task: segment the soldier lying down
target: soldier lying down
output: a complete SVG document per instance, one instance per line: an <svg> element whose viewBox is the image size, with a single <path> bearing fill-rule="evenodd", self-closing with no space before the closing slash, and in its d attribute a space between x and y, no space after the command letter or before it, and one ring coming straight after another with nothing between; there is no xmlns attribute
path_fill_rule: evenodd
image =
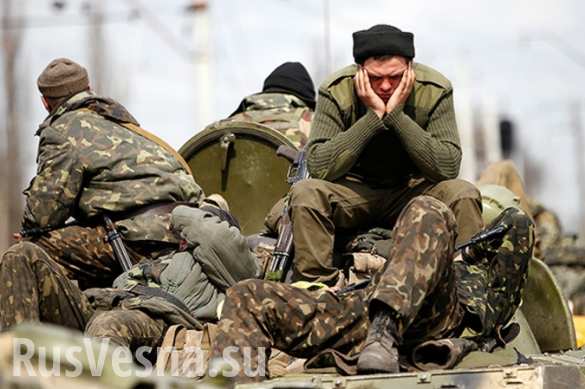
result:
<svg viewBox="0 0 585 389"><path fill-rule="evenodd" d="M498 227L499 236L468 248L454 259L455 219L451 210L441 202L428 196L420 196L413 199L402 212L393 231L394 243L385 266L366 288L343 293L326 290L308 291L284 284L255 280L244 281L229 289L212 354L214 358L221 359L227 347L237 347L240 353L231 354L243 366L245 349L251 357L246 362L251 371L264 371L265 365L259 370L257 354L262 347L270 353L271 348L276 348L296 357L310 359L305 366L317 367L335 366L344 373L391 373L417 362L412 359L413 352L424 358L424 346L445 344L460 349L469 349L470 343L482 349L493 349L494 339L504 343L511 327L504 327L518 308L534 243L533 223L520 209L508 208L489 224L488 231ZM459 338L466 328L476 335L471 339ZM240 380L260 377L248 377L240 370Z"/></svg>

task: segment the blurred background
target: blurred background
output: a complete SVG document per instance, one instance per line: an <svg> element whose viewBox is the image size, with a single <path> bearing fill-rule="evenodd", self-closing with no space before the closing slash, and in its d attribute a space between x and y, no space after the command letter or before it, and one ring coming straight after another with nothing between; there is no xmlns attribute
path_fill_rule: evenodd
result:
<svg viewBox="0 0 585 389"><path fill-rule="evenodd" d="M446 0L439 2L374 0L360 1L343 0L0 0L0 249L10 244L10 233L18 230L24 200L21 193L35 172L36 128L46 115L36 88L36 78L51 59L67 56L88 67L94 91L121 101L143 126L178 148L210 122L229 116L244 96L260 91L265 77L283 61L300 61L307 67L317 85L331 72L352 62L352 32L385 22L415 33L416 60L438 69L453 82L464 155L461 177L474 180L487 163L511 157L521 169L529 194L558 213L566 232L585 232L585 124L585 47L581 44L585 34L585 2L578 0L547 1L543 0L488 1Z"/></svg>

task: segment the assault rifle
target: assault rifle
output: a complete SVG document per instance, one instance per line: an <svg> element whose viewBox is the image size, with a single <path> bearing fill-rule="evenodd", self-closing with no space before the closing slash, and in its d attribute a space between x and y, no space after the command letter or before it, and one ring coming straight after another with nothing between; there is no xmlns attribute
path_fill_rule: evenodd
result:
<svg viewBox="0 0 585 389"><path fill-rule="evenodd" d="M498 238L508 231L511 227L508 225L502 225L500 224L490 229L482 231L473 237L468 241L455 247L455 251L458 251L487 240ZM336 292L338 295L350 292L357 290L362 289L368 286L372 279L367 279L362 281L352 284L340 289Z"/></svg>
<svg viewBox="0 0 585 389"><path fill-rule="evenodd" d="M55 230L80 224L77 220L71 220L71 221L63 223L59 225L51 225L43 227L35 227L27 229L22 229L18 234L22 238L34 237L39 237L48 233Z"/></svg>
<svg viewBox="0 0 585 389"><path fill-rule="evenodd" d="M132 266L132 262L120 234L117 230L114 223L108 216L104 215L103 218L105 226L106 234L106 241L110 244L115 258L121 266L124 272L130 270Z"/></svg>
<svg viewBox="0 0 585 389"><path fill-rule="evenodd" d="M114 256L124 271L130 270L132 266L132 262L120 234L117 230L113 221L109 217L104 215L103 219L106 232L106 241L111 245ZM28 229L23 229L18 233L22 238L33 237L39 237L52 231L59 229L81 224L76 219L59 225L51 225L44 227L36 227Z"/></svg>
<svg viewBox="0 0 585 389"><path fill-rule="evenodd" d="M510 226L508 225L501 225L501 224L490 229L482 231L476 235L472 237L469 241L459 245L455 247L455 250L458 251L487 240L493 239L499 237L509 230Z"/></svg>
<svg viewBox="0 0 585 389"><path fill-rule="evenodd" d="M290 268L294 249L293 244L293 235L292 224L289 213L290 209L290 197L286 197L285 204L280 220L277 243L273 252L270 265L264 276L265 280L283 282L287 273ZM301 150L295 154L295 150L281 145L277 150L277 155L284 156L293 162L288 172L287 182L292 185L304 179L310 178L305 158L305 151Z"/></svg>

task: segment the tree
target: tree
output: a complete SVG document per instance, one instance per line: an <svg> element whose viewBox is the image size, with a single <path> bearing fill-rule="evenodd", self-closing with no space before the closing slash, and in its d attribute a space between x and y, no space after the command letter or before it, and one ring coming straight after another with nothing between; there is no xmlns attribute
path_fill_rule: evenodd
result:
<svg viewBox="0 0 585 389"><path fill-rule="evenodd" d="M18 58L25 29L15 25L14 21L16 17L15 7L17 3L21 9L24 1L2 0L2 17L1 21L2 31L2 62L5 112L2 125L5 145L0 160L1 171L0 171L2 206L4 214L0 221L3 225L0 231L4 235L0 237L0 247L5 247L10 240L10 233L18 230L21 218L23 201L21 193L22 187L22 167L20 157L20 133L19 106L20 94L17 87L18 73Z"/></svg>

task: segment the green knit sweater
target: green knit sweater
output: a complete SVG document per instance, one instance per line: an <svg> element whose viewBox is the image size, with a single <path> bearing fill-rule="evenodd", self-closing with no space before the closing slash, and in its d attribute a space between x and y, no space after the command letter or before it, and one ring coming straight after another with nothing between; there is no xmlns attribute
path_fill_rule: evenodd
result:
<svg viewBox="0 0 585 389"><path fill-rule="evenodd" d="M355 72L355 66L348 67L335 74L320 87L317 105L308 146L308 166L312 177L333 181L348 175L356 176L369 183L385 186L403 183L410 177L423 177L433 182L455 178L460 170L461 151L454 111L451 85L447 79L434 70L421 64L415 64L415 71L417 80L410 96L404 106L380 118L360 101L355 92L352 79Z"/></svg>

